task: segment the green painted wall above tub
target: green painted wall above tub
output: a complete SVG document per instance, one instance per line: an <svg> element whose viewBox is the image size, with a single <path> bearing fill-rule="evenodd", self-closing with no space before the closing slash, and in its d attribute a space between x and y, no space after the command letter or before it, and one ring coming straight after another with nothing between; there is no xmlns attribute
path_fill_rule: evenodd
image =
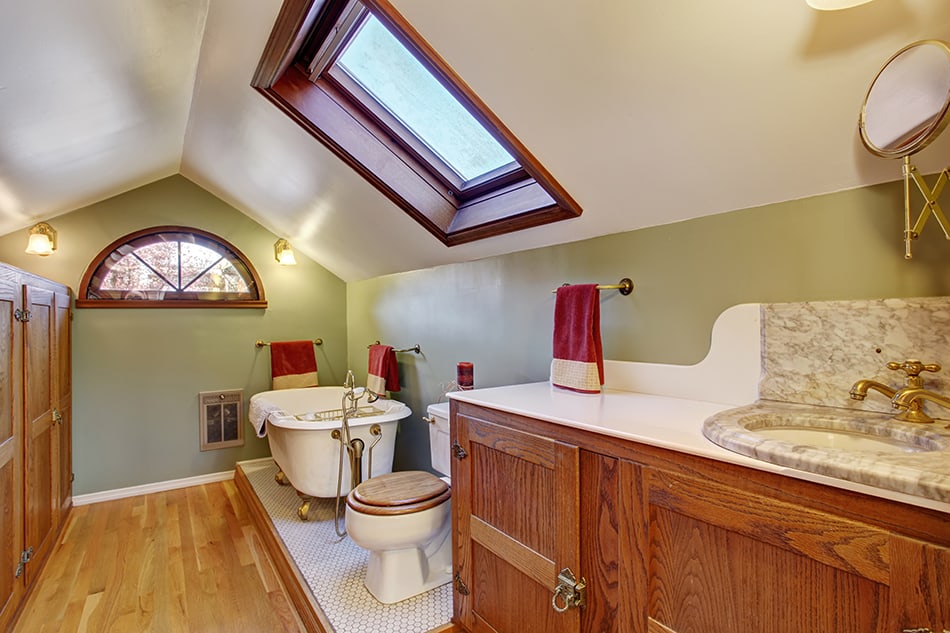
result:
<svg viewBox="0 0 950 633"><path fill-rule="evenodd" d="M60 234L60 252L45 259L25 255L26 230L0 238L0 260L76 287L87 264L109 242L134 230L161 224L184 224L210 231L235 244L252 260L262 278L269 303L268 310L77 310L74 324L75 462L77 495L230 469L235 461L267 454L266 442L249 437L244 449L198 452L197 392L242 387L247 395L268 388L269 354L253 347L253 341L323 337L325 344L316 350L322 384L340 384L349 366L364 380L368 345L377 339L400 348L420 344L423 354L399 354L402 391L394 395L414 410L399 428L396 468L429 468L425 406L442 398L440 385L454 379L457 361L474 361L476 387L546 380L550 361L554 297L550 290L565 282L613 283L630 276L637 286L631 296L602 292L601 307L605 355L610 359L691 364L705 356L714 319L728 306L743 303L950 295L950 247L937 226L928 224L910 262L903 259L902 192L900 182L766 206L561 245L346 284L302 255L298 267L281 268L273 261L272 246L277 237L235 209L178 175L51 220ZM625 211L588 209L587 213ZM949 367L950 359L933 359Z"/></svg>
<svg viewBox="0 0 950 633"><path fill-rule="evenodd" d="M346 372L345 283L298 252L296 267L279 267L273 259L273 245L278 237L224 202L180 176L173 176L51 220L59 235L59 251L46 259L24 254L26 231L0 237L0 260L67 284L76 291L85 268L102 249L119 237L150 226L185 225L208 231L232 243L250 259L263 281L268 309L75 309L73 325L73 398L75 495L231 470L236 461L269 455L266 440L257 439L247 424L243 448L199 451L198 392L242 388L246 398L271 386L269 348L256 349L255 340L289 340L323 338L324 344L316 349L319 378L323 384L340 384Z"/></svg>

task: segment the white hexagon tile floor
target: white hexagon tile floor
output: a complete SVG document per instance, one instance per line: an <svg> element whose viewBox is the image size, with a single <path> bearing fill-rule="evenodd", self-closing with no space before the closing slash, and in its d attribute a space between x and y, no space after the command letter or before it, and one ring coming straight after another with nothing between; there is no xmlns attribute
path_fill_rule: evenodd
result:
<svg viewBox="0 0 950 633"><path fill-rule="evenodd" d="M450 583L396 604L386 605L379 602L366 590L363 584L369 554L346 537L341 539L336 535L334 525L334 503L332 499L315 499L311 504L309 521L301 521L296 514L300 501L292 486L279 486L274 478L278 468L271 459L242 463L242 468L320 606L337 633L423 633L448 623L452 614L452 592Z"/></svg>

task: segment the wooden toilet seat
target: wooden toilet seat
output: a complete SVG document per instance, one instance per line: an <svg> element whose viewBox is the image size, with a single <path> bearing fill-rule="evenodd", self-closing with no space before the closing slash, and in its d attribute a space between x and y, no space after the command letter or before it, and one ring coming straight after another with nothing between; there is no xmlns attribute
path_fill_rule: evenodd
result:
<svg viewBox="0 0 950 633"><path fill-rule="evenodd" d="M373 515L400 515L423 511L435 507L450 498L451 490L446 482L432 474L424 471L399 471L374 477L363 482L350 492L347 498L347 505L357 512Z"/></svg>

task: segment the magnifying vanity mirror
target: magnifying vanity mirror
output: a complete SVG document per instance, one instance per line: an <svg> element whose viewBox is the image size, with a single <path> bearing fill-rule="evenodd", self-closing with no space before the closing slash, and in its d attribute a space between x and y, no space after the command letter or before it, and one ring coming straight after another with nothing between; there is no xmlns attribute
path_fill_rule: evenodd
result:
<svg viewBox="0 0 950 633"><path fill-rule="evenodd" d="M867 93L859 118L859 129L862 143L872 153L883 158L903 158L905 215L905 259L912 259L911 241L916 239L930 215L934 215L946 237L950 240L950 225L939 204L939 197L950 176L950 168L943 169L932 189L910 162L910 156L923 149L939 136L950 120L950 44L937 40L922 40L904 47L888 59L874 79ZM925 204L916 221L912 223L911 210L911 182L916 184L925 198Z"/></svg>

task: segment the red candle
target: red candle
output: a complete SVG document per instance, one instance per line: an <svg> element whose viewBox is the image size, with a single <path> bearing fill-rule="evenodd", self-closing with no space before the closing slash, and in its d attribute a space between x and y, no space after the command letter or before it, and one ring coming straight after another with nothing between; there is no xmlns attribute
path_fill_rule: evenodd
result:
<svg viewBox="0 0 950 633"><path fill-rule="evenodd" d="M468 390L473 389L474 385L473 368L473 363L469 362L459 362L457 365L457 381L458 385L461 390Z"/></svg>

